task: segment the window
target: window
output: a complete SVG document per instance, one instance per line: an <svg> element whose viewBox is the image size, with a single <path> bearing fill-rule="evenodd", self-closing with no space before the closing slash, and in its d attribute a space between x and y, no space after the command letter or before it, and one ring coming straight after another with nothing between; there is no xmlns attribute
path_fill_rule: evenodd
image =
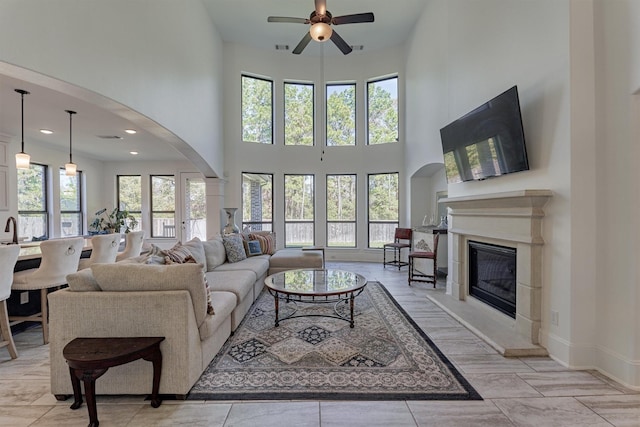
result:
<svg viewBox="0 0 640 427"><path fill-rule="evenodd" d="M285 247L297 247L314 245L314 175L284 175L284 182L285 222Z"/></svg>
<svg viewBox="0 0 640 427"><path fill-rule="evenodd" d="M243 141L267 144L273 144L273 81L242 75L242 137Z"/></svg>
<svg viewBox="0 0 640 427"><path fill-rule="evenodd" d="M326 199L327 207L327 246L332 247L356 247L356 200L356 175L327 175L326 189L327 195Z"/></svg>
<svg viewBox="0 0 640 427"><path fill-rule="evenodd" d="M398 132L398 77L393 77L386 79L372 81L367 84L368 88L367 95L368 123L368 145L387 143L397 142L399 137Z"/></svg>
<svg viewBox="0 0 640 427"><path fill-rule="evenodd" d="M314 146L314 88L313 84L290 83L284 83L284 120L285 118L284 131L285 145L295 145Z"/></svg>
<svg viewBox="0 0 640 427"><path fill-rule="evenodd" d="M368 212L369 230L369 248L382 248L384 243L393 242L395 228L399 225L398 173L385 173L383 174L370 174L368 177L368 196L369 208Z"/></svg>
<svg viewBox="0 0 640 427"><path fill-rule="evenodd" d="M356 88L355 84L330 84L326 86L326 146L352 146L356 144L356 132L355 128L356 118Z"/></svg>
<svg viewBox="0 0 640 427"><path fill-rule="evenodd" d="M122 211L127 210L129 214L135 217L138 223L131 231L142 230L142 200L141 175L119 175L117 178L117 205L119 210Z"/></svg>
<svg viewBox="0 0 640 427"><path fill-rule="evenodd" d="M172 238L176 237L175 210L176 202L175 187L175 177L172 175L151 175L150 179L151 183L151 196L150 200L151 220L151 237L168 237Z"/></svg>
<svg viewBox="0 0 640 427"><path fill-rule="evenodd" d="M18 236L28 240L49 238L48 219L47 176L48 170L46 165L31 163L29 169L17 169L17 177L18 199Z"/></svg>
<svg viewBox="0 0 640 427"><path fill-rule="evenodd" d="M78 171L75 176L67 176L64 169L59 169L60 193L60 213L61 237L80 236L83 234L82 189L82 172Z"/></svg>
<svg viewBox="0 0 640 427"><path fill-rule="evenodd" d="M273 231L273 174L246 173L242 173L242 229L249 225L251 230L258 231Z"/></svg>

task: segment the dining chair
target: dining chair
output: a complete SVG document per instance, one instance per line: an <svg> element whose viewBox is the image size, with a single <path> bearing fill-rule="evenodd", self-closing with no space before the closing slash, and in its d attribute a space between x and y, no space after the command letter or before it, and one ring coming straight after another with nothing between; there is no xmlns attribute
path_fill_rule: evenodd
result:
<svg viewBox="0 0 640 427"><path fill-rule="evenodd" d="M44 345L48 343L48 312L47 297L49 289L61 287L67 283L66 276L77 271L80 257L84 244L84 237L48 240L40 242L41 258L40 267L13 273L12 291L23 291L40 290L40 299L41 309L39 313L25 316L9 316L9 320L13 323L21 323L27 321L38 322L42 324Z"/></svg>
<svg viewBox="0 0 640 427"><path fill-rule="evenodd" d="M88 268L95 263L115 263L120 243L121 237L121 233L112 233L110 234L101 234L92 236L91 243L92 250L89 258L80 259L79 263L78 270Z"/></svg>
<svg viewBox="0 0 640 427"><path fill-rule="evenodd" d="M19 254L21 248L17 245L0 246L0 331L2 338L0 341L0 348L7 347L10 355L12 359L16 359L18 355L12 335L9 320L7 306L7 300L11 294L11 288L13 273Z"/></svg>
<svg viewBox="0 0 640 427"><path fill-rule="evenodd" d="M394 241L391 243L387 243L383 245L383 268L387 265L397 265L399 271L402 266L408 265L408 262L401 261L402 249L407 248L411 249L412 245L411 241L412 239L412 228L396 228L394 234ZM393 260L387 261L386 258L387 249L392 249L394 256Z"/></svg>
<svg viewBox="0 0 640 427"><path fill-rule="evenodd" d="M429 251L411 251L408 256L408 261L409 265L408 270L408 283L410 287L412 281L421 282L432 283L434 288L436 287L437 273L437 253L439 238L439 233L435 233L433 236L433 248ZM432 274L428 274L417 269L415 265L415 259L421 259L432 260L433 268Z"/></svg>
<svg viewBox="0 0 640 427"><path fill-rule="evenodd" d="M136 257L140 255L141 251L144 241L144 231L139 231L130 232L125 234L125 247L123 251L117 254L116 258L116 262L129 258Z"/></svg>

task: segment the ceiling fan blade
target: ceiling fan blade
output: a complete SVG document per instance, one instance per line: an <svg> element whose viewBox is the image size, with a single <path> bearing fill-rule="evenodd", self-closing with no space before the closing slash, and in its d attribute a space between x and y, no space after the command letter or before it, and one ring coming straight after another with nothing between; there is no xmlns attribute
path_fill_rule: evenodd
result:
<svg viewBox="0 0 640 427"><path fill-rule="evenodd" d="M333 17L332 24L336 25L356 23L361 23L374 22L374 14L370 12L368 13L364 13L348 15Z"/></svg>
<svg viewBox="0 0 640 427"><path fill-rule="evenodd" d="M315 8L316 14L321 15L325 15L326 13L326 0L315 0Z"/></svg>
<svg viewBox="0 0 640 427"><path fill-rule="evenodd" d="M300 54L306 47L312 39L312 38L309 32L308 31L291 53L296 54Z"/></svg>
<svg viewBox="0 0 640 427"><path fill-rule="evenodd" d="M296 23L307 24L311 21L305 18L285 17L273 16L269 16L267 20L269 21L267 22L288 23Z"/></svg>
<svg viewBox="0 0 640 427"><path fill-rule="evenodd" d="M338 35L336 31L334 30L331 35L331 39L337 47L341 50L344 55L346 55L352 52L352 48L346 43L342 37Z"/></svg>

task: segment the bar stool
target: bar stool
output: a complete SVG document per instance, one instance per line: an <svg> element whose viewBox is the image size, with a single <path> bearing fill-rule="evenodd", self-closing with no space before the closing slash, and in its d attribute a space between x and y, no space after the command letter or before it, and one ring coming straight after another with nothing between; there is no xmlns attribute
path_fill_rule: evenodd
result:
<svg viewBox="0 0 640 427"><path fill-rule="evenodd" d="M41 312L28 316L9 316L10 321L17 323L28 321L38 322L42 324L44 345L48 343L48 316L47 299L48 289L58 287L67 284L66 276L77 271L80 258L84 243L84 238L79 237L75 238L49 240L40 242L41 257L40 267L13 273L12 291L20 291L41 290Z"/></svg>
<svg viewBox="0 0 640 427"><path fill-rule="evenodd" d="M2 340L0 340L0 347L7 347L10 355L12 359L16 359L18 356L14 341L13 340L9 321L6 300L11 296L11 288L13 273L17 259L21 248L17 245L10 245L8 246L0 246L0 331L2 335Z"/></svg>
<svg viewBox="0 0 640 427"><path fill-rule="evenodd" d="M112 234L104 234L92 236L91 241L92 250L90 258L80 259L79 263L78 270L88 268L94 263L115 263L120 243L121 237L121 233L114 233Z"/></svg>
<svg viewBox="0 0 640 427"><path fill-rule="evenodd" d="M433 247L432 251L413 251L409 253L408 258L409 267L408 268L408 283L410 287L412 281L421 282L432 283L434 288L436 287L437 273L437 252L439 237L439 233L435 233L433 241ZM415 259L429 259L433 261L433 274L428 274L421 272L415 268Z"/></svg>
<svg viewBox="0 0 640 427"><path fill-rule="evenodd" d="M129 258L139 256L144 242L144 231L134 231L136 232L125 233L125 247L123 251L117 254L116 258L116 262Z"/></svg>

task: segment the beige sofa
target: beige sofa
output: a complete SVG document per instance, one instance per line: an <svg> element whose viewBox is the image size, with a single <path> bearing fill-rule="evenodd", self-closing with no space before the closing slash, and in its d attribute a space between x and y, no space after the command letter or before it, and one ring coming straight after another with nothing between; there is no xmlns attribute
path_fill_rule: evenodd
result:
<svg viewBox="0 0 640 427"><path fill-rule="evenodd" d="M203 242L195 239L185 244L199 264L150 265L132 261L124 261L113 264L96 264L90 268L68 276L69 287L49 295L50 328L51 391L59 400L72 394L68 367L61 353L65 345L76 337L165 336L161 346L163 365L159 393L167 395L185 396L238 325L262 290L269 268L270 255L259 255L234 263L227 263L221 238ZM140 360L110 369L96 383L96 394L149 394L151 385L152 366L148 361ZM314 267L318 260L300 252L300 262L292 262L292 268ZM214 315L207 314L207 292L203 276L210 289ZM312 265L303 265L313 258L317 261Z"/></svg>

